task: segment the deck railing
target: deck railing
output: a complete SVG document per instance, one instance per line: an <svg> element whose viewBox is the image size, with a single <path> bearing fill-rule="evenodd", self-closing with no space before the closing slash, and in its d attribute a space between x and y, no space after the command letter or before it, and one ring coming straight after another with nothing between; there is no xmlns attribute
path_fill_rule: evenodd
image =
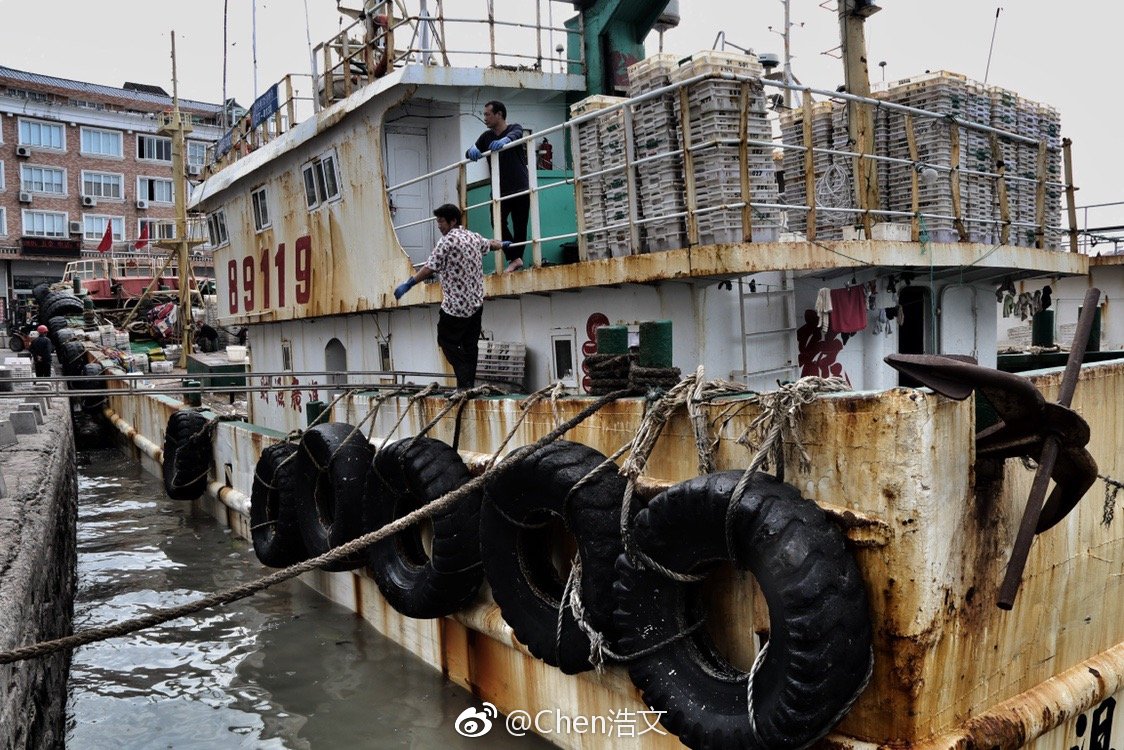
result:
<svg viewBox="0 0 1124 750"><path fill-rule="evenodd" d="M730 241L817 240L817 212L846 216L840 225L869 229L878 222L908 223L911 241L975 242L996 245L1050 246L1063 238L1058 211L1063 195L1066 202L1068 251L1080 250L1068 138L1047 142L964 119L882 100L726 73L699 75L575 117L509 144L505 149L526 149L528 165L536 164L535 142L545 136L567 136L572 154L580 152L579 129L605 118L618 118L629 135L637 109L650 100L671 96L683 99L674 128L683 138L673 139L674 147L638 157L633 138L621 136L622 159L584 172L579 158L570 178L539 186L535 169L529 169L529 190L509 196L530 195L529 238L520 245L531 247L534 266L542 265L542 243L561 240L576 240L579 260L590 259L589 238L613 231L622 239L613 255L649 252L642 235L648 224L662 229L669 220L683 221L685 246L700 244L700 219L709 215L734 214L741 222ZM816 146L811 134L812 99L873 108L879 117L893 118L908 144L909 159L861 150ZM782 140L773 133L767 139L750 137L746 126L745 90L760 86L799 91L806 103L798 116L809 148ZM742 126L735 136L693 134L686 99L691 88L719 77L743 87ZM761 200L760 181L754 182L751 149L770 149L775 160L794 154L803 163L805 179L784 197ZM493 236L500 238L499 152L491 152L492 197L485 202L467 203L467 161L463 160L388 187L388 194L414 184L456 176L463 211L486 207L493 218ZM646 200L638 212L641 169L670 160L677 164L683 179L683 196L663 209ZM622 178L627 196L627 214L614 221L590 222L582 206L584 187L605 183L606 178ZM865 160L899 177L898 189L909 198L904 209L870 202L865 191L853 191L857 164ZM730 173L736 169L737 190L726 190L717 201L697 184L694 165L711 149L737 150ZM541 196L551 190L572 191L578 222L573 231L544 237L540 230ZM842 160L846 200L825 204L824 174L817 175L814 165L817 155ZM918 131L925 126L948 128L951 159L922 158L917 149ZM958 144L970 134L976 143L988 144L977 169L961 167ZM1017 173L1005 164L1011 149L1021 143L1036 155L1033 171ZM971 180L974 187L988 187L986 201L967 204L961 197L961 181ZM948 192L942 211L923 210L922 196L935 187ZM434 220L424 219L394 226L397 231ZM827 239L854 238L857 232ZM1016 205L1011 194L1018 192L1020 203ZM497 253L496 270L503 268Z"/></svg>

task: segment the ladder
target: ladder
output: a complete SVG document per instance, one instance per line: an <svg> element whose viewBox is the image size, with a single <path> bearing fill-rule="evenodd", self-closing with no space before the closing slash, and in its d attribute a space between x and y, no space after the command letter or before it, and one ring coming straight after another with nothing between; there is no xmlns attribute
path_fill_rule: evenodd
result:
<svg viewBox="0 0 1124 750"><path fill-rule="evenodd" d="M798 329L795 289L789 271L781 271L780 284L761 284L755 291L745 278L738 280L739 301L742 343L742 371L731 373L732 378L740 379L748 386L760 389L771 389L775 380L796 380L799 376L797 329ZM751 315L756 318L756 308L763 302L769 309L775 304L782 304L779 323L771 314L765 328L757 329L749 319ZM764 366L750 370L750 362Z"/></svg>

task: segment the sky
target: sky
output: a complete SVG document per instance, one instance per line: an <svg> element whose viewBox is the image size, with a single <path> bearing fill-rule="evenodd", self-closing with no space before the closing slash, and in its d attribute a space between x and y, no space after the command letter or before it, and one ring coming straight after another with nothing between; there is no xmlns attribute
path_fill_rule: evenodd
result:
<svg viewBox="0 0 1124 750"><path fill-rule="evenodd" d="M1063 135L1072 139L1078 205L1124 200L1124 191L1118 185L1124 154L1117 142L1124 118L1124 102L1115 85L1122 67L1114 3L1077 0L1060 3L1041 0L1006 0L998 19L989 70L988 57L998 4L979 0L880 0L883 9L868 20L866 29L871 81L894 80L930 70L951 70L1017 91L1025 97L1052 105L1061 112ZM224 0L170 3L147 0L105 0L51 4L49 14L41 0L0 0L0 64L18 69L117 86L128 80L159 85L171 91L171 30L176 34L178 93L187 98L219 103L224 95ZM255 97L255 63L258 93L290 72L309 72L309 36L314 46L340 30L335 0L227 0L226 92L247 107ZM784 21L782 0L679 0L680 25L664 35L664 50L685 55L712 47L720 31L730 43L760 52L782 52L780 30ZM823 53L839 44L837 15L814 0L791 0L793 72L805 85L832 90L843 81L840 61ZM446 16L485 17L486 0L445 0ZM553 17L556 27L573 12L570 2L543 2L543 17ZM532 0L495 0L498 17L505 12L527 13ZM1108 210L1090 211L1090 225L1097 225ZM653 32L646 41L649 52L656 51L659 37ZM464 43L464 39L448 39L451 48ZM344 5L358 7L362 0L345 0ZM256 46L253 33L256 10Z"/></svg>

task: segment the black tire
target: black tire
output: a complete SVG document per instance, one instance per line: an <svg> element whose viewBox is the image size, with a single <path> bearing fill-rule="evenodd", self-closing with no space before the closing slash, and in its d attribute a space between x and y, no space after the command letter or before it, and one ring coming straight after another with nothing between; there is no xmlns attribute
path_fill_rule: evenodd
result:
<svg viewBox="0 0 1124 750"><path fill-rule="evenodd" d="M315 426L303 433L298 450L296 492L301 513L300 526L302 537L310 557L318 556L361 535L364 529L364 495L366 482L374 450L362 433L346 423L328 423ZM330 571L350 570L362 566L365 556L358 553L321 567Z"/></svg>
<svg viewBox="0 0 1124 750"><path fill-rule="evenodd" d="M41 304L42 300L50 291L50 283L42 282L33 287L32 294L37 304Z"/></svg>
<svg viewBox="0 0 1124 750"><path fill-rule="evenodd" d="M483 578L479 545L479 512L482 492L470 494L443 512L431 517L433 533L431 554L427 554L422 543L421 526L416 524L371 546L367 552L367 564L382 594L396 611L413 618L434 618L456 613L476 598ZM455 449L441 441L426 437L404 439L384 447L373 460L366 493L366 529L372 531L382 527L462 486L471 478L467 468Z"/></svg>
<svg viewBox="0 0 1124 750"><path fill-rule="evenodd" d="M9 339L8 345L10 350L14 353L17 353L23 351L24 345L22 337L17 335L12 335Z"/></svg>
<svg viewBox="0 0 1124 750"><path fill-rule="evenodd" d="M47 293L39 303L38 310L38 321L45 324L51 316L50 311L57 301L71 295L67 292L59 291L52 291Z"/></svg>
<svg viewBox="0 0 1124 750"><path fill-rule="evenodd" d="M172 414L166 427L163 448L163 461L162 472L165 491L170 498L178 500L194 500L201 496L206 488L212 456L211 430L206 429L209 420L202 413L192 410L181 410Z"/></svg>
<svg viewBox="0 0 1124 750"><path fill-rule="evenodd" d="M86 348L84 342L80 340L74 340L63 343L59 349L59 359L64 375L73 376L82 374L87 362ZM73 388L78 387L78 383L72 382L68 384Z"/></svg>
<svg viewBox="0 0 1124 750"><path fill-rule="evenodd" d="M84 309L81 301L72 295L66 294L45 305L43 312L47 318L72 315L80 315Z"/></svg>
<svg viewBox="0 0 1124 750"><path fill-rule="evenodd" d="M565 585L551 563L551 546L542 533L525 528L556 515L575 537L582 567L581 592L588 623L599 633L609 635L613 623L615 562L622 550L620 535L620 510L626 483L614 468L602 471L575 492L571 489L606 457L589 446L558 440L505 471L487 484L481 514L481 556L494 599L519 640L538 658L570 675L590 669L590 639L577 623L568 605L562 607L562 632L558 638L559 607Z"/></svg>
<svg viewBox="0 0 1124 750"><path fill-rule="evenodd" d="M629 655L656 649L629 662L629 673L647 705L663 713L661 722L691 748L806 748L833 729L866 685L872 665L872 635L866 592L855 561L845 545L842 533L813 502L802 498L795 489L763 474L756 474L732 514L734 550L726 549L726 507L742 472L723 472L686 481L661 493L637 516L633 530L636 546L659 564L681 573L704 572L710 563L727 560L754 574L769 606L770 636L749 677L722 658L703 627L684 637L678 637L698 621L698 584L680 583L633 563L625 554L618 559L616 626L621 634L619 650Z"/></svg>
<svg viewBox="0 0 1124 750"><path fill-rule="evenodd" d="M296 494L294 490L297 446L291 443L277 443L264 448L255 469L251 495L250 521L252 542L259 562L270 567L283 568L307 559L308 555L301 534Z"/></svg>
<svg viewBox="0 0 1124 750"><path fill-rule="evenodd" d="M52 335L65 328L69 327L69 319L63 316L56 316L47 319L45 324L47 325L49 331Z"/></svg>

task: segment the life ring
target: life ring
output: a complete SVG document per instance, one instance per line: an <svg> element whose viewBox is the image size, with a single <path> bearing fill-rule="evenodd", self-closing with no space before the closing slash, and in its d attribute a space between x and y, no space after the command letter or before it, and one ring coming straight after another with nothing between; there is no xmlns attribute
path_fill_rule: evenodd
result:
<svg viewBox="0 0 1124 750"><path fill-rule="evenodd" d="M618 564L616 627L620 635L618 650L637 656L628 662L630 676L651 709L662 712L661 722L690 747L806 748L828 733L849 709L869 680L873 661L871 624L864 582L840 531L814 503L801 497L794 488L764 474L755 474L730 517L732 549L727 546L727 504L743 472L731 471L702 476L674 486L655 497L636 517L631 533L634 546L661 566L679 573L698 573L712 563L725 560L754 574L769 607L770 637L747 674L720 656L705 628L697 627L699 614L688 609L700 584L678 582L623 555Z"/></svg>
<svg viewBox="0 0 1124 750"><path fill-rule="evenodd" d="M273 444L264 449L255 467L251 496L250 519L251 538L258 560L265 565L277 568L287 567L309 557L301 534L296 496L294 490L297 446L287 442Z"/></svg>
<svg viewBox="0 0 1124 750"><path fill-rule="evenodd" d="M303 433L297 454L296 481L297 505L299 509L301 534L310 557L318 556L361 535L363 531L363 512L365 485L373 454L373 448L360 431L346 423L327 423L315 426ZM356 554L323 566L323 570L334 571L352 570L364 564L363 555Z"/></svg>
<svg viewBox="0 0 1124 750"><path fill-rule="evenodd" d="M481 493L476 491L431 519L432 535L431 551L427 554L418 523L371 546L367 554L370 571L383 595L396 611L413 618L435 618L458 612L476 597L483 578L479 545L479 513ZM460 487L470 479L468 470L456 450L439 440L422 437L400 440L385 447L375 456L368 479L366 528L371 531L382 527Z"/></svg>
<svg viewBox="0 0 1124 750"><path fill-rule="evenodd" d="M581 597L588 625L598 633L608 634L615 605L613 589L615 561L622 551L620 536L620 510L626 482L611 466L574 490L580 480L605 461L605 455L585 445L558 440L498 475L486 485L480 525L481 559L495 600L518 639L538 658L570 675L590 669L591 640L575 619L570 607L561 601L565 586L551 563L551 545L545 531L526 527L549 519L551 515L562 518L575 539L582 568ZM561 637L558 628L560 610L562 617Z"/></svg>
<svg viewBox="0 0 1124 750"><path fill-rule="evenodd" d="M172 414L165 429L162 472L165 491L170 498L178 500L194 500L202 495L207 485L208 473L211 461L211 431L208 427L211 421L203 413L185 408ZM90 363L87 368L96 367L101 372L101 365Z"/></svg>

